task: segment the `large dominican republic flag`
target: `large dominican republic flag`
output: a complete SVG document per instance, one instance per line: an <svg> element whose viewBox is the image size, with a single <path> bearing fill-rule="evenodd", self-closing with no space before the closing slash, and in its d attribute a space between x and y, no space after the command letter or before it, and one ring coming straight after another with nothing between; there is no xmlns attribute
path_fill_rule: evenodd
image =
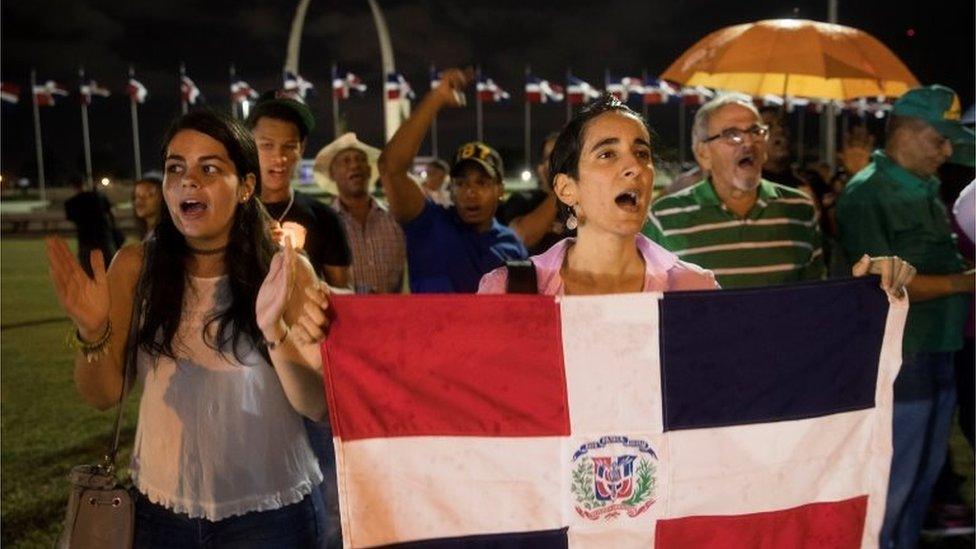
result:
<svg viewBox="0 0 976 549"><path fill-rule="evenodd" d="M517 547L671 547L720 548L875 547L883 515L891 452L892 385L899 367L907 303L890 303L873 278L748 290L583 297L504 296L359 296L334 298L335 318L323 354L336 453L343 536L347 548L403 544L420 547L488 546Z"/></svg>

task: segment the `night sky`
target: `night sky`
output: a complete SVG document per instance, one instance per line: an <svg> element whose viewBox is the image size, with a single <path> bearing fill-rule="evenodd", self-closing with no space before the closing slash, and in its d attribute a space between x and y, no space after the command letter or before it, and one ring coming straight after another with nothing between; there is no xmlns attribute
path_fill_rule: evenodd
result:
<svg viewBox="0 0 976 549"><path fill-rule="evenodd" d="M182 60L211 107L229 111L228 68L233 61L240 76L260 91L278 87L295 1L191 0L5 0L1 8L0 79L20 85L23 91L20 105L3 104L0 122L0 168L4 176L34 175L33 126L28 88L29 69L35 66L40 80L53 79L76 91L80 64L92 78L113 90L113 97L93 99L90 116L96 176L132 177L133 168L129 103L124 90L129 64L135 65L136 77L149 89L149 99L140 108L143 170L158 168L158 141L169 121L179 113L178 66ZM660 74L680 54L712 30L749 21L790 16L826 20L827 0L784 3L745 1L626 2L538 1L458 2L442 0L381 1L390 30L397 67L421 94L428 90L428 66L432 61L439 67L480 63L486 73L514 96L511 104L485 106L486 140L499 148L511 167L518 167L522 156L523 115L522 88L526 62L541 77L562 85L566 69L601 88L605 68L619 75ZM378 41L366 1L313 0L306 18L300 60L300 74L316 85L316 94L307 99L319 122L305 155L311 157L332 138L329 68L333 60L363 78L370 88L365 96L345 101L341 106L350 126L363 140L380 146L383 133L381 113L382 79ZM924 84L939 82L955 88L966 108L974 98L974 3L970 0L902 3L873 1L840 2L839 23L866 30L891 48ZM80 111L75 95L41 111L49 184L63 184L69 175L83 171ZM474 106L440 115L440 156L448 156L457 144L475 138ZM533 144L566 121L563 104L533 106ZM649 118L661 137L664 151L676 145L677 107L651 107Z"/></svg>

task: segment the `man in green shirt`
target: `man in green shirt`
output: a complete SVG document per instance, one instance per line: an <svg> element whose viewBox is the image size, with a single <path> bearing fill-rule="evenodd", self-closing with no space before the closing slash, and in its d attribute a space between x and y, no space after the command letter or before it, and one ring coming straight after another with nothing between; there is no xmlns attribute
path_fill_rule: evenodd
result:
<svg viewBox="0 0 976 549"><path fill-rule="evenodd" d="M959 100L951 89L937 85L910 90L895 103L887 126L885 149L873 152L870 164L851 179L838 201L837 214L841 243L850 261L868 255L899 256L917 267L918 274L907 286L911 306L903 339L903 363L895 385L893 436L894 449L885 519L881 534L881 547L915 547L934 484L945 459L955 399L952 353L961 348L963 327L974 287L974 275L966 272L938 194L937 169L953 155L953 144L973 144L973 133L959 124L960 112Z"/></svg>
<svg viewBox="0 0 976 549"><path fill-rule="evenodd" d="M762 179L762 168L767 159L769 130L749 98L738 94L721 95L702 106L696 114L692 132L692 145L697 161L708 177L693 186L654 202L643 233L684 260L712 270L723 288L758 286L823 278L825 271L816 209L810 198L800 191Z"/></svg>

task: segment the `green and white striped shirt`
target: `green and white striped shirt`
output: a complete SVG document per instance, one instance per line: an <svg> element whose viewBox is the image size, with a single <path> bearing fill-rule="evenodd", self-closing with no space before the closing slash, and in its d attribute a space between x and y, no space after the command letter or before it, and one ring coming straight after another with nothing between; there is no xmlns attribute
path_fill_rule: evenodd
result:
<svg viewBox="0 0 976 549"><path fill-rule="evenodd" d="M712 270L723 288L750 287L819 279L824 277L825 271L817 212L811 200L800 191L764 180L759 185L757 202L745 217L740 218L727 209L717 196L709 180L703 180L697 184L672 195L665 196L653 203L643 233L687 262Z"/></svg>

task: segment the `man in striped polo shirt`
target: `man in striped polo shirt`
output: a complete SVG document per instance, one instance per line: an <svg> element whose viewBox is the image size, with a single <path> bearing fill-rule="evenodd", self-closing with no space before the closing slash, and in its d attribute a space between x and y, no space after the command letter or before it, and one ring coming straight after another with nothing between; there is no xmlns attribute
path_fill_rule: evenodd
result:
<svg viewBox="0 0 976 549"><path fill-rule="evenodd" d="M759 286L823 278L825 272L816 210L812 201L800 191L762 179L762 166L766 160L768 131L751 100L745 96L733 94L720 96L702 106L696 114L692 134L693 151L707 178L689 188L662 198L653 204L644 232L648 237L675 253L682 259L712 270L723 288Z"/></svg>

